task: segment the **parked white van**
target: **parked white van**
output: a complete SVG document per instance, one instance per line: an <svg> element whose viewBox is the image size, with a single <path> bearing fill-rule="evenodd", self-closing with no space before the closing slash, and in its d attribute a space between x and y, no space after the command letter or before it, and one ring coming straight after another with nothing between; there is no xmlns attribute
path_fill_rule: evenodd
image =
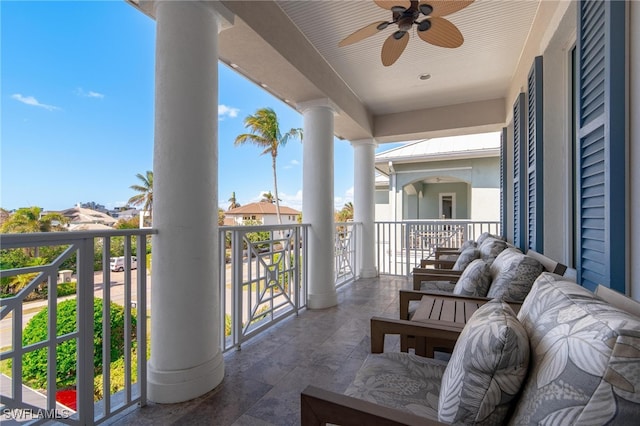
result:
<svg viewBox="0 0 640 426"><path fill-rule="evenodd" d="M111 271L115 271L116 272L120 271L124 271L125 267L125 259L124 255L119 257L114 257L110 258L110 267ZM137 269L137 257L133 256L131 256L131 269Z"/></svg>

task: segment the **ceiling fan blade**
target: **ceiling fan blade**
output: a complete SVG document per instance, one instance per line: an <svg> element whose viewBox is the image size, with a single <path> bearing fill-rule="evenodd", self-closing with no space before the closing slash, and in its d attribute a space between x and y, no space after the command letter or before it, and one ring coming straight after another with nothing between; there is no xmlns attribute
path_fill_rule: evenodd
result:
<svg viewBox="0 0 640 426"><path fill-rule="evenodd" d="M475 0L421 0L419 5L426 4L432 7L432 11L428 16L435 17L440 17L448 15L458 11L470 5Z"/></svg>
<svg viewBox="0 0 640 426"><path fill-rule="evenodd" d="M375 3L380 7L384 9L390 10L394 6L401 6L407 9L411 6L411 1L409 0L374 0Z"/></svg>
<svg viewBox="0 0 640 426"><path fill-rule="evenodd" d="M430 18L431 25L430 29L423 31L417 31L418 36L423 40L431 44L442 47L453 48L461 46L464 41L464 37L458 28L452 23L444 18L436 17L434 18Z"/></svg>
<svg viewBox="0 0 640 426"><path fill-rule="evenodd" d="M405 49L409 40L409 36L406 32L400 39L396 39L395 33L391 34L385 41L382 48L381 56L382 62L384 66L389 66L396 62Z"/></svg>
<svg viewBox="0 0 640 426"><path fill-rule="evenodd" d="M385 21L377 21L362 28L356 31L341 41L338 45L342 47L358 42L379 32L378 26L387 22Z"/></svg>

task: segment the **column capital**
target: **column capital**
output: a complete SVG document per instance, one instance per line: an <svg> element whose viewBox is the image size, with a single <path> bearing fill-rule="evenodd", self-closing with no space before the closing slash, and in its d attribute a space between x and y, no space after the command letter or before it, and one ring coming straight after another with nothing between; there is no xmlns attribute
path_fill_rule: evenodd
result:
<svg viewBox="0 0 640 426"><path fill-rule="evenodd" d="M218 33L233 26L235 15L220 2L218 1L184 1L183 4L202 7L214 15L218 25ZM160 0L125 0L145 14L155 20L157 19L157 9L160 4L167 3Z"/></svg>
<svg viewBox="0 0 640 426"><path fill-rule="evenodd" d="M355 148L356 146L371 145L375 148L378 147L378 144L374 138L365 138L367 139L362 139L350 141L350 144Z"/></svg>
<svg viewBox="0 0 640 426"><path fill-rule="evenodd" d="M317 108L326 108L331 110L335 114L340 114L340 109L334 102L327 98L321 98L302 102L296 104L296 108L299 112L303 114L309 110Z"/></svg>

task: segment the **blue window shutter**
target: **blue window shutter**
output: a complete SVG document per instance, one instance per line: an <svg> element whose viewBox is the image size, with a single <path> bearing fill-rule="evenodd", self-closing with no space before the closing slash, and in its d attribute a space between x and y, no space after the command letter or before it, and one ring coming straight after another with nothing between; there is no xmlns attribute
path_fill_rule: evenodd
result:
<svg viewBox="0 0 640 426"><path fill-rule="evenodd" d="M522 250L525 250L525 222L524 218L525 208L526 187L525 174L526 169L525 132L525 127L524 122L525 116L525 93L520 93L513 107L514 139L513 191L514 206L513 217L514 245Z"/></svg>
<svg viewBox="0 0 640 426"><path fill-rule="evenodd" d="M507 132L507 128L505 127L501 131L500 152L500 224L500 235L506 236L507 224L506 205L507 207L507 192L505 187L507 180L506 174L507 170L506 166L507 162L506 154Z"/></svg>
<svg viewBox="0 0 640 426"><path fill-rule="evenodd" d="M527 96L527 119L528 123L527 132L527 200L526 216L527 228L527 248L543 253L543 237L544 233L543 220L543 105L543 56L537 56L528 77Z"/></svg>
<svg viewBox="0 0 640 426"><path fill-rule="evenodd" d="M578 280L587 288L594 289L599 283L624 293L626 289L626 204L625 200L626 168L625 147L626 143L625 62L625 2L595 0L579 2L577 51L578 55L577 163L578 217Z"/></svg>

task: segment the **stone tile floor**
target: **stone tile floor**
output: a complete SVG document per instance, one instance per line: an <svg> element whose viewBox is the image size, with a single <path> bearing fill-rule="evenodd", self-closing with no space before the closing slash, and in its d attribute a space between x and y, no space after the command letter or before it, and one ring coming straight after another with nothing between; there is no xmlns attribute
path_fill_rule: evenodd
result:
<svg viewBox="0 0 640 426"><path fill-rule="evenodd" d="M399 312L398 290L411 288L411 284L406 278L384 276L379 278L359 280L338 290L338 306L322 310L304 310L297 316L285 320L243 345L240 351L231 351L225 355L225 378L220 386L198 399L178 404L152 404L126 412L110 421L114 425L220 425L247 426L298 425L300 421L300 392L309 384L341 393L347 388L370 351L369 333L371 316L398 318ZM387 337L385 349L399 351L399 339Z"/></svg>

